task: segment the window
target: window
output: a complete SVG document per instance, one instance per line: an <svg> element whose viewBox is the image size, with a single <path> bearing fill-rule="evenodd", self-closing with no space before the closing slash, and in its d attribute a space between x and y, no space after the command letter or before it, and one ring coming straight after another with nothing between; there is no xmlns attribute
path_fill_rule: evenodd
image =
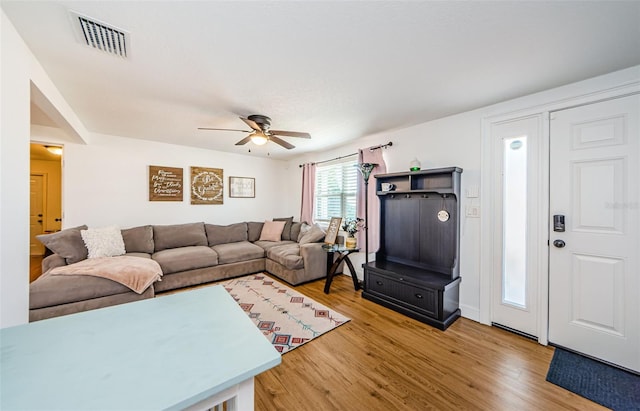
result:
<svg viewBox="0 0 640 411"><path fill-rule="evenodd" d="M503 144L504 150L503 187L503 219L503 302L511 304L526 309L527 255L527 136L521 136L512 138L505 138Z"/></svg>
<svg viewBox="0 0 640 411"><path fill-rule="evenodd" d="M332 217L355 217L356 213L356 199L358 171L356 166L358 161L354 160L340 162L336 163L317 165L316 170L315 197L315 214L314 218L316 222L329 222Z"/></svg>

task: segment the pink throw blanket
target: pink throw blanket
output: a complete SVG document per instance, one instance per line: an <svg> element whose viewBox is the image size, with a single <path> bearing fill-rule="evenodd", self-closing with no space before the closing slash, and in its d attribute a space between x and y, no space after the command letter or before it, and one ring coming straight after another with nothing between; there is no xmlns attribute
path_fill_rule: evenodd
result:
<svg viewBox="0 0 640 411"><path fill-rule="evenodd" d="M105 278L119 283L129 288L140 295L155 281L160 281L163 274L160 265L155 261L147 258L128 256L116 256L114 257L104 257L88 259L72 264L55 268L49 271L48 275L86 275Z"/></svg>

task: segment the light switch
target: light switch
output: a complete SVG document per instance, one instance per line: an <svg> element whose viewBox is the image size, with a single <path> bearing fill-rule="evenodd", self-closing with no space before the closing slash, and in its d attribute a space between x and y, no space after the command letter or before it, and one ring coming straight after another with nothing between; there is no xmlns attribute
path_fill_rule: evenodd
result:
<svg viewBox="0 0 640 411"><path fill-rule="evenodd" d="M469 198L475 198L479 197L479 186L475 185L476 186L470 186L466 188L466 197Z"/></svg>

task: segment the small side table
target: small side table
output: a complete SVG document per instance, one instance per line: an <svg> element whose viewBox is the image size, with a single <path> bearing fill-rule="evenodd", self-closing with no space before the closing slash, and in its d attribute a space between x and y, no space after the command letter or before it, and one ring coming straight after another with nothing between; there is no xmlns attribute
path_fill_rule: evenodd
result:
<svg viewBox="0 0 640 411"><path fill-rule="evenodd" d="M347 248L341 245L326 245L322 247L326 253L327 251L327 276L324 291L327 295L330 290L330 286L336 271L342 262L346 264L350 271L355 290L359 290L360 288L359 282L353 265L348 256L352 253L359 252L359 248ZM334 260L334 253L338 253L338 257Z"/></svg>

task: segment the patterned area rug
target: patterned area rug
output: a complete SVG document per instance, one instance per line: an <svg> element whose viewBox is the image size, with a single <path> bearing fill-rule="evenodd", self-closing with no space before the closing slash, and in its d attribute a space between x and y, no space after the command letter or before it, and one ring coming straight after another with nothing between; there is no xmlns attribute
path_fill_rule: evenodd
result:
<svg viewBox="0 0 640 411"><path fill-rule="evenodd" d="M261 274L251 275L230 280L221 283L267 338L279 352L283 354L351 320L306 296L299 293L279 282Z"/></svg>

